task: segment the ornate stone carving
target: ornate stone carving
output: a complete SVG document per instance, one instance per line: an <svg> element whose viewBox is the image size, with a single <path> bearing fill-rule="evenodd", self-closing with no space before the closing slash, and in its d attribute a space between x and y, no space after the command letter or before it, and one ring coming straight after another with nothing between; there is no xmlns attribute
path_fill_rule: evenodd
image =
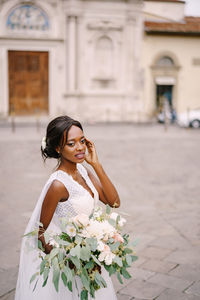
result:
<svg viewBox="0 0 200 300"><path fill-rule="evenodd" d="M26 30L47 31L49 28L49 21L47 16L45 12L40 8L34 5L28 4L23 4L13 9L9 15L6 23L7 27L12 30Z"/></svg>
<svg viewBox="0 0 200 300"><path fill-rule="evenodd" d="M94 63L96 63L96 70L95 79L100 80L109 80L112 78L113 68L113 45L112 41L109 37L105 36L101 36L97 41L95 47L95 52L94 59L95 59Z"/></svg>
<svg viewBox="0 0 200 300"><path fill-rule="evenodd" d="M87 25L88 29L93 30L100 30L106 32L104 31L115 30L120 30L120 32L123 28L123 25L118 23L105 20L103 21L92 22Z"/></svg>

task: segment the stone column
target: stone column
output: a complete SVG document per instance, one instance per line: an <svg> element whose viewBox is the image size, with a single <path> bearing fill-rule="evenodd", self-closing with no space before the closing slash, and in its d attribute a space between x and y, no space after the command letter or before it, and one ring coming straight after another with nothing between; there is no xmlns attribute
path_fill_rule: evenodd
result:
<svg viewBox="0 0 200 300"><path fill-rule="evenodd" d="M67 63L67 67L68 73L67 71L68 81L68 92L73 94L76 90L76 76L77 78L76 69L76 61L77 47L76 28L76 16L72 15L74 16L68 16L68 41L68 48L67 46L68 51L67 55L68 59Z"/></svg>
<svg viewBox="0 0 200 300"><path fill-rule="evenodd" d="M127 89L129 94L132 94L134 90L135 93L135 84L134 80L135 74L137 71L135 68L135 59L136 61L135 54L135 49L137 46L137 44L135 42L135 27L136 25L135 18L131 16L128 16L127 23L127 53L128 51L127 60L127 72L128 76L127 81Z"/></svg>

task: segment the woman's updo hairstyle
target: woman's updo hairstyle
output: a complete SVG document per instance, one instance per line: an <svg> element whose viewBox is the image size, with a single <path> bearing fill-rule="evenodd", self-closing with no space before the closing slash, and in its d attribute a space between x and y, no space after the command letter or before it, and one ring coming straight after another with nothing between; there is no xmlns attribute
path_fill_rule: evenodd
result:
<svg viewBox="0 0 200 300"><path fill-rule="evenodd" d="M45 148L41 147L42 156L45 161L48 158L54 158L59 159L60 155L56 150L56 148L60 146L62 148L64 147L67 141L68 133L68 132L72 125L79 127L83 132L82 124L81 126L80 122L73 119L67 116L60 116L54 119L48 124L46 134L46 143Z"/></svg>

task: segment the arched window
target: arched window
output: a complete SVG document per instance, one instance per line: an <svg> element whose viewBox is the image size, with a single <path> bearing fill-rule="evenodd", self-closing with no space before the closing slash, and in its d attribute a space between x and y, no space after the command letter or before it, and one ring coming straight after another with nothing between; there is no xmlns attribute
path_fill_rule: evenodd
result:
<svg viewBox="0 0 200 300"><path fill-rule="evenodd" d="M112 41L109 37L105 36L102 36L97 40L95 50L95 56L96 72L96 76L101 79L106 78L104 79L109 78L112 76L113 70L113 45Z"/></svg>
<svg viewBox="0 0 200 300"><path fill-rule="evenodd" d="M160 67L170 67L174 66L174 62L173 59L168 56L164 56L162 57L157 61L156 65Z"/></svg>
<svg viewBox="0 0 200 300"><path fill-rule="evenodd" d="M40 8L34 5L30 4L20 4L22 5L16 7L12 10L8 16L6 24L7 28L14 31L19 31L17 30L24 31L47 31L49 28L49 24L48 17L44 11Z"/></svg>

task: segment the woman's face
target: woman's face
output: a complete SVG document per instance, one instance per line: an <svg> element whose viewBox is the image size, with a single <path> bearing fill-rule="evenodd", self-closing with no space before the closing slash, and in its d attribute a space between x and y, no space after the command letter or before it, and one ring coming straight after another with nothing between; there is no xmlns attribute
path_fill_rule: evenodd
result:
<svg viewBox="0 0 200 300"><path fill-rule="evenodd" d="M73 126L69 129L68 134L67 140L65 146L61 149L60 150L61 158L76 163L80 163L84 161L85 157L86 147L86 143L85 138L83 132L79 127L72 125Z"/></svg>

